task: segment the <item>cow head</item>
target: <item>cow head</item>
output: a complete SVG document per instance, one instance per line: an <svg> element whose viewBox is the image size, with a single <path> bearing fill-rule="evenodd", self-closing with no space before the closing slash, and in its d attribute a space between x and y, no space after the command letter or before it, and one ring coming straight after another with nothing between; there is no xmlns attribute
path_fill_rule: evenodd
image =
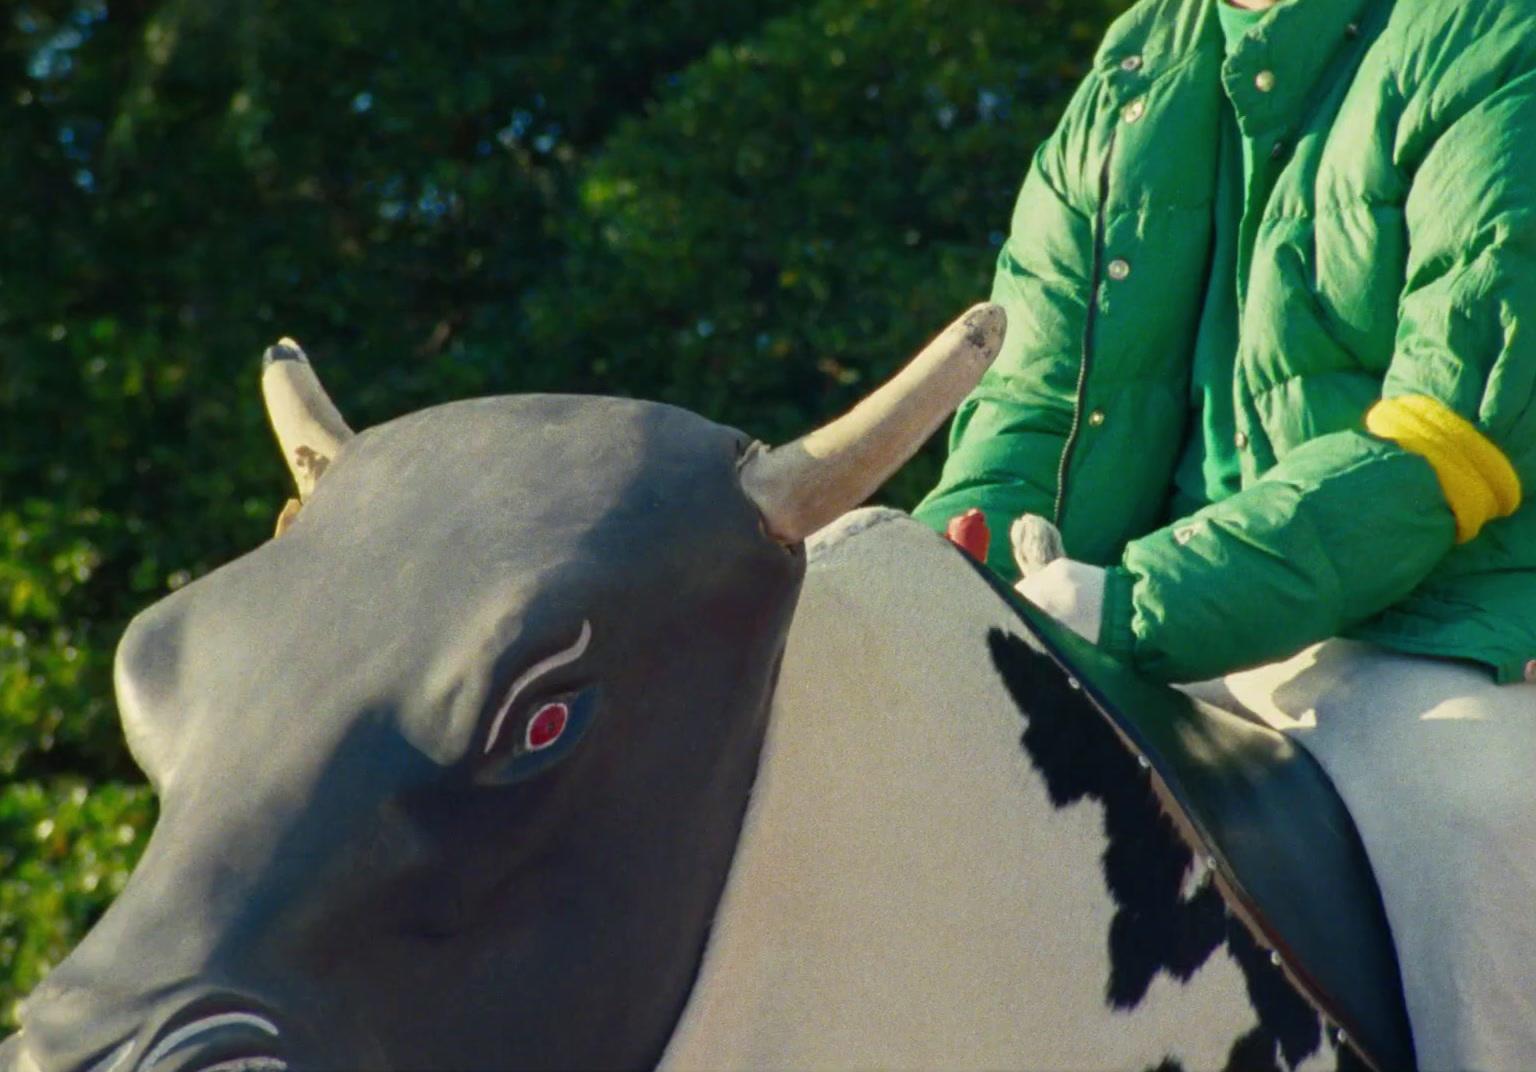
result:
<svg viewBox="0 0 1536 1072"><path fill-rule="evenodd" d="M649 1064L659 1056L691 986L750 791L777 665L804 568L799 540L861 499L935 429L997 351L1002 312L988 305L964 316L890 384L828 428L772 451L678 408L632 401L554 396L494 398L440 406L352 435L291 343L270 350L263 382L275 428L304 500L273 540L143 611L121 640L115 674L127 741L163 800L159 825L127 888L84 942L22 1006L23 1032L0 1047L0 1067L16 1072L607 1067Z"/></svg>

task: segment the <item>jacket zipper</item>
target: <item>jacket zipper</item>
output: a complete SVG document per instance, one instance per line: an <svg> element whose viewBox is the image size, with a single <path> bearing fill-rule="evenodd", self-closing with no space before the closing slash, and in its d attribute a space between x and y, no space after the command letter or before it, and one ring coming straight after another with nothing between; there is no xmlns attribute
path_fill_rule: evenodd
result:
<svg viewBox="0 0 1536 1072"><path fill-rule="evenodd" d="M1106 207L1109 189L1110 171L1119 123L1111 131L1099 178L1092 269L1092 282L1085 318L1082 355L1074 402L1073 419L1059 463L1053 523L1060 529L1063 521L1067 487L1066 482L1069 465L1081 431L1083 407L1098 310L1098 300L1103 277L1103 264L1106 241Z"/></svg>

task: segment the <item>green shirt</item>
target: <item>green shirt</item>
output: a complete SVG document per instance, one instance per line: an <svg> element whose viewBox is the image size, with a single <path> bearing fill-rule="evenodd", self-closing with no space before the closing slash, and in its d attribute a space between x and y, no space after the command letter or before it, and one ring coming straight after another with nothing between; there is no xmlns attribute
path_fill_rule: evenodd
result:
<svg viewBox="0 0 1536 1072"><path fill-rule="evenodd" d="M1220 124L1212 259L1191 369L1189 430L1176 472L1170 518L1185 518L1206 505L1223 499L1241 489L1240 457L1233 441L1236 433L1232 378L1238 339L1239 303L1237 294L1238 250L1244 195L1253 174L1252 146L1241 137L1230 100L1224 100ZM1248 10L1223 2L1216 7L1228 57L1234 52L1239 41L1268 14L1268 10Z"/></svg>

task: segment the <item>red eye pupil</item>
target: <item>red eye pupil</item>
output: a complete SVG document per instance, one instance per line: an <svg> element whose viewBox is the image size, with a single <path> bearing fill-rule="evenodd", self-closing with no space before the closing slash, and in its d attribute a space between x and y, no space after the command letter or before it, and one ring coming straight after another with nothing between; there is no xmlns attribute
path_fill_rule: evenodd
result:
<svg viewBox="0 0 1536 1072"><path fill-rule="evenodd" d="M554 744L562 734L569 720L569 707L563 703L552 703L541 708L530 721L526 733L526 745L529 751L541 750Z"/></svg>

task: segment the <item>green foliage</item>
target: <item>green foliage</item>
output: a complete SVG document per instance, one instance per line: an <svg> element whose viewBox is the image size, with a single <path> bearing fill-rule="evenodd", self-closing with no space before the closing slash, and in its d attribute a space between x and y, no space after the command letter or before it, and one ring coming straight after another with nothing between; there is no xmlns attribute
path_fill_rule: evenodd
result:
<svg viewBox="0 0 1536 1072"><path fill-rule="evenodd" d="M524 306L535 352L576 356L580 369L558 368L564 383L609 393L638 391L703 412L778 441L853 403L966 306L986 296L995 255L1033 147L1053 125L1115 4L999 4L991 0L827 0L774 22L749 42L717 46L647 115L622 122L583 179L580 210L567 219L571 246L561 267ZM904 506L935 479L937 451L907 470L889 494Z"/></svg>
<svg viewBox="0 0 1536 1072"><path fill-rule="evenodd" d="M125 887L131 869L142 850L155 815L154 801L147 787L107 783L91 786L82 780L61 779L45 785L33 782L10 784L0 790L0 964L6 965L8 1000L2 1012L9 1023L15 998L31 989L77 940L80 928L95 922L111 898Z"/></svg>
<svg viewBox="0 0 1536 1072"><path fill-rule="evenodd" d="M263 539L287 490L255 393L257 354L282 333L303 341L355 426L463 395L554 388L671 400L778 441L848 405L964 307L985 296L992 260L1026 164L1119 2L1108 0L666 0L531 4L462 0L427 5L375 0L304 4L209 0L20 0L0 21L0 1019L102 911L142 849L155 809L121 741L110 693L114 641L135 611ZM906 506L934 477L932 453L886 491Z"/></svg>

